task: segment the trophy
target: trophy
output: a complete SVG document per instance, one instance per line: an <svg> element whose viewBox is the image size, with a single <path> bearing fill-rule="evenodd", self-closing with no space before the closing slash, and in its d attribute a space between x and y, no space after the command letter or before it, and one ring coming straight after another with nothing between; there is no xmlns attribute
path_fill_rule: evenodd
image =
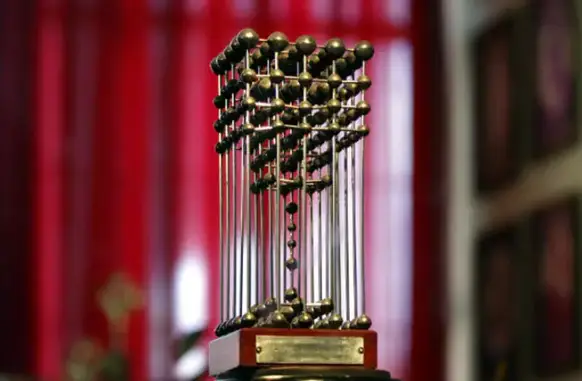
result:
<svg viewBox="0 0 582 381"><path fill-rule="evenodd" d="M377 370L377 334L371 330L371 319L365 314L363 201L364 141L369 132L365 119L371 108L364 96L372 81L366 74L366 64L374 55L373 45L363 40L349 49L340 38L333 38L320 46L312 36L304 35L291 42L282 32L274 32L264 40L253 29L243 29L211 63L211 70L219 78L214 104L219 113L213 126L218 135L217 151L219 168L220 280L220 323L215 331L217 338L209 344L209 374L218 379L254 380L285 379L333 380L347 377L365 380L393 380L388 372Z"/></svg>

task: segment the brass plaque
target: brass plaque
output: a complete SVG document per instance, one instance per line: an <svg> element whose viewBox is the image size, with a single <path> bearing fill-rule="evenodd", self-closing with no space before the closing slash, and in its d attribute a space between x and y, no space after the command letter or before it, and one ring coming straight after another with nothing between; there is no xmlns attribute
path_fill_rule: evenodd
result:
<svg viewBox="0 0 582 381"><path fill-rule="evenodd" d="M364 339L361 337L323 337L301 336L278 336L258 335L256 338L256 360L257 364L299 364L322 365L363 365L364 361Z"/></svg>

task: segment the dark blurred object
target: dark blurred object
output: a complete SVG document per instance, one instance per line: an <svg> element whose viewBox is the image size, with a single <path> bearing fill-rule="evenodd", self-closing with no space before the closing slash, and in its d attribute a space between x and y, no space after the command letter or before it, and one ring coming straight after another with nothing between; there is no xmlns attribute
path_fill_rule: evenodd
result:
<svg viewBox="0 0 582 381"><path fill-rule="evenodd" d="M534 154L538 157L546 156L569 147L578 139L579 105L580 96L578 91L580 80L579 70L580 66L580 32L578 18L579 13L573 0L536 0L534 11L536 32L535 36L536 72L535 82L536 94L536 103L534 140Z"/></svg>
<svg viewBox="0 0 582 381"><path fill-rule="evenodd" d="M511 381L520 381L519 373L518 355L521 343L518 333L519 311L519 288L520 282L519 260L521 252L519 237L519 229L515 227L508 227L489 233L482 237L478 245L477 258L475 311L477 331L477 336L478 381L498 380Z"/></svg>
<svg viewBox="0 0 582 381"><path fill-rule="evenodd" d="M31 376L17 375L4 374L0 374L0 381L43 381L39 379Z"/></svg>
<svg viewBox="0 0 582 381"><path fill-rule="evenodd" d="M101 374L100 379L104 381L129 381L130 370L129 363L127 355L123 352L119 350L112 350L104 356L102 360L101 367Z"/></svg>
<svg viewBox="0 0 582 381"><path fill-rule="evenodd" d="M205 332L205 330L200 331L194 331L185 335L181 337L177 344L176 356L178 358L182 356L187 352L197 345L198 341L200 340L202 336Z"/></svg>
<svg viewBox="0 0 582 381"><path fill-rule="evenodd" d="M532 286L535 300L534 326L535 352L533 361L536 366L536 373L540 376L554 376L575 370L580 367L580 346L578 342L580 328L581 306L578 302L580 295L580 257L579 253L580 245L579 233L580 223L580 203L577 197L558 202L534 215L532 235L536 261L535 281Z"/></svg>
<svg viewBox="0 0 582 381"><path fill-rule="evenodd" d="M202 330L200 331L194 331L187 334L181 337L177 344L177 348L176 352L177 358L184 356L188 351L194 348L202 337L206 330ZM206 366L199 374L192 377L192 381L202 380L208 377L208 370Z"/></svg>
<svg viewBox="0 0 582 381"><path fill-rule="evenodd" d="M519 160L517 160L519 137L519 126L515 122L515 59L515 37L516 19L514 15L507 15L479 36L475 46L476 88L476 107L477 129L474 142L477 167L476 176L477 184L477 190L481 192L492 191L508 183L514 179L517 173Z"/></svg>

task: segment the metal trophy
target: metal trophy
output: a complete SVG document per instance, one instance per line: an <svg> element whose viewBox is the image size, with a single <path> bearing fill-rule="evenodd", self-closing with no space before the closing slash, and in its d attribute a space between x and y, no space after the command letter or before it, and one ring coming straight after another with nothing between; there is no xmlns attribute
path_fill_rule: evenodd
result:
<svg viewBox="0 0 582 381"><path fill-rule="evenodd" d="M371 83L365 69L375 50L366 40L348 49L340 38L332 38L321 47L311 36L304 35L292 43L283 33L275 32L263 40L253 29L244 29L211 63L211 69L218 78L218 93L213 100L219 115L213 126L218 134L216 149L219 161L221 296L221 320L209 350L209 374L220 380L306 379L313 380L357 379L392 380L388 372L377 370L377 334L371 330L371 320L365 313L363 239L363 202L364 138L370 133L364 119L371 109L364 96Z"/></svg>

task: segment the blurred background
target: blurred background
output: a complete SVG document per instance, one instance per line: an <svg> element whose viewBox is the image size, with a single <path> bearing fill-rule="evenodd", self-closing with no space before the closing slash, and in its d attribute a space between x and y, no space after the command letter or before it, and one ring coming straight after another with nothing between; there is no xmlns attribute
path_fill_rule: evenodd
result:
<svg viewBox="0 0 582 381"><path fill-rule="evenodd" d="M252 27L263 37L278 29L292 39L308 33L321 40L339 36L351 45L363 38L372 42L377 52L369 68L373 84L368 97L372 106L365 186L367 308L379 336L379 365L406 381L582 380L582 318L580 216L582 147L578 141L580 122L580 0L68 0L1 0L0 7L0 240L4 244L0 260L0 375L46 380L88 380L82 372L105 354L114 366L129 368L130 380L188 380L205 376L207 344L219 319L218 192L215 133L210 127L216 116L212 101L217 86L208 64L241 28Z"/></svg>

